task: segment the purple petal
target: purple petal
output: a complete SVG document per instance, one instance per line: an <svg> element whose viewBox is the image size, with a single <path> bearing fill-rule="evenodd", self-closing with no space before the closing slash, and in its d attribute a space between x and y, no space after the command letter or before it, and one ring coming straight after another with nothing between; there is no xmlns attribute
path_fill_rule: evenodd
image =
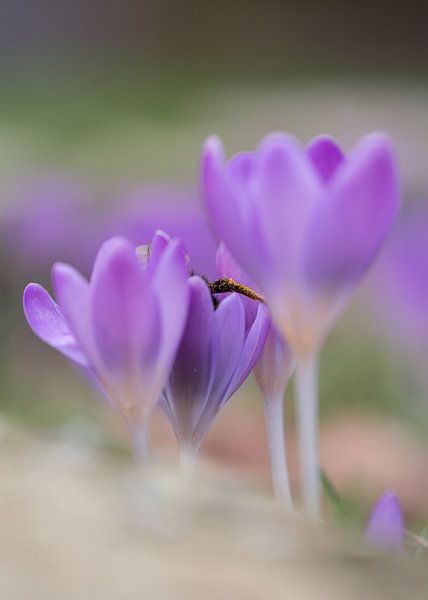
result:
<svg viewBox="0 0 428 600"><path fill-rule="evenodd" d="M239 362L245 339L245 312L243 304L237 294L232 294L221 302L214 314L213 343L213 364L211 368L215 369L214 379L209 396L204 404L199 407L199 412L194 427L194 443L197 448L203 436L210 426L221 407L227 399L227 390Z"/></svg>
<svg viewBox="0 0 428 600"><path fill-rule="evenodd" d="M257 313L253 323L246 337L244 345L232 379L229 384L227 391L224 396L223 404L229 399L242 384L251 372L262 352L269 332L270 324L270 316L267 307L261 303L257 303L258 307ZM255 300L250 302L256 303Z"/></svg>
<svg viewBox="0 0 428 600"><path fill-rule="evenodd" d="M233 279L237 282L245 285L258 292L256 286L246 272L244 271L231 254L224 242L221 242L217 250L216 259L217 270L220 277L229 277Z"/></svg>
<svg viewBox="0 0 428 600"><path fill-rule="evenodd" d="M155 272L151 284L157 300L161 323L160 338L161 336L159 362L163 373L162 377L166 378L171 367L177 351L185 325L188 312L189 297L188 274L188 262L181 243L178 239L172 239L163 253Z"/></svg>
<svg viewBox="0 0 428 600"><path fill-rule="evenodd" d="M24 312L28 323L35 334L46 343L53 347L72 360L83 366L88 367L88 361L72 332L63 315L60 308L43 287L37 284L30 284L25 287L23 299Z"/></svg>
<svg viewBox="0 0 428 600"><path fill-rule="evenodd" d="M133 245L121 238L113 238L103 244L97 256L91 281L91 311L95 338L99 354L106 370L110 373L138 378L141 369L148 371L155 361L158 354L159 344L159 317L155 300L145 281L143 268L137 260Z"/></svg>
<svg viewBox="0 0 428 600"><path fill-rule="evenodd" d="M344 156L340 148L337 144L334 139L328 136L320 136L313 139L307 147L306 152L319 174L322 181L326 183L330 181L331 178L339 166L344 161Z"/></svg>
<svg viewBox="0 0 428 600"><path fill-rule="evenodd" d="M287 343L273 324L269 324L269 331L261 353L254 368L254 372L258 383L265 397L270 397L283 391L294 366L294 359ZM218 249L216 258L218 271L221 276L230 277L256 290L255 285L244 271L239 266L231 255L224 243L221 243ZM258 309L258 303L248 299L245 303L247 318L247 323L253 323Z"/></svg>
<svg viewBox="0 0 428 600"><path fill-rule="evenodd" d="M308 224L314 209L319 201L321 190L320 182L315 171L310 164L304 152L294 139L286 135L272 134L263 140L260 147L261 160L258 185L257 208L261 234L267 246L265 270L266 276L279 282L284 277L293 277L300 266L300 253L306 237ZM242 263L242 265L248 273L261 287L265 287L262 278L256 278L257 274L252 272L251 265ZM227 246L228 239L224 239Z"/></svg>
<svg viewBox="0 0 428 600"><path fill-rule="evenodd" d="M214 333L215 343L215 361L216 377L212 391L213 395L223 396L229 385L230 381L238 363L243 349L245 338L245 311L243 303L238 294L232 294L221 302L215 313L215 329Z"/></svg>
<svg viewBox="0 0 428 600"><path fill-rule="evenodd" d="M222 277L231 278L237 282L245 285L256 291L258 291L257 287L235 260L223 242L219 246L217 251L216 260L218 274ZM249 330L253 323L256 317L259 303L251 299L241 296L241 299L244 303L246 315L246 330Z"/></svg>
<svg viewBox="0 0 428 600"><path fill-rule="evenodd" d="M262 237L258 229L259 225L258 216L250 193L248 177L250 169L239 163L248 161L248 154L240 155L230 161L226 168L223 148L219 139L211 136L206 142L203 149L201 168L201 186L202 196L214 230L219 240L225 240L229 249L235 258L244 266L247 262L262 276L266 269L264 245Z"/></svg>
<svg viewBox="0 0 428 600"><path fill-rule="evenodd" d="M233 156L228 163L227 168L228 173L231 178L241 185L250 190L255 183L259 163L257 155L253 152L242 152Z"/></svg>
<svg viewBox="0 0 428 600"><path fill-rule="evenodd" d="M214 324L214 308L210 292L205 282L200 278L195 276L189 279L190 297L187 322L168 383L166 393L166 397L169 402L170 412L173 416L177 435L179 439L189 439L192 435L193 419L198 412L198 405L204 404L207 400L212 382L212 336Z"/></svg>
<svg viewBox="0 0 428 600"><path fill-rule="evenodd" d="M309 283L326 289L355 284L362 277L374 258L396 214L399 198L399 189L395 160L389 140L381 136L368 136L351 155L348 161L335 177L332 190L320 205L311 226L308 237L306 255L306 276Z"/></svg>
<svg viewBox="0 0 428 600"><path fill-rule="evenodd" d="M90 317L90 291L88 281L77 271L71 266L61 263L56 263L52 270L52 279L56 297L63 313L71 330L88 359L93 368L99 369L99 359L94 340L92 323Z"/></svg>
<svg viewBox="0 0 428 600"><path fill-rule="evenodd" d="M168 245L171 240L169 236L165 233L163 231L157 230L154 235L150 243L150 250L149 259L146 268L148 278L154 273L159 262L164 252Z"/></svg>
<svg viewBox="0 0 428 600"><path fill-rule="evenodd" d="M366 531L366 538L368 542L381 548L402 549L405 543L405 526L401 506L395 493L391 491L386 491L377 502L373 509L369 519Z"/></svg>

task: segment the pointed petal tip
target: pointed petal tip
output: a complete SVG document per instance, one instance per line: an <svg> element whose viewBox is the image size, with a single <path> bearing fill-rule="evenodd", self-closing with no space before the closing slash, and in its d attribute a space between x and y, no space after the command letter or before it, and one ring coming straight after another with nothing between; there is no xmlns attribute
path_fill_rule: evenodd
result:
<svg viewBox="0 0 428 600"><path fill-rule="evenodd" d="M220 137L216 135L211 135L204 141L202 149L202 160L203 164L214 162L216 164L225 164L225 154L224 147L222 141Z"/></svg>
<svg viewBox="0 0 428 600"><path fill-rule="evenodd" d="M297 149L301 150L301 145L298 139L294 136L288 133L279 130L277 131L273 131L264 136L260 141L257 147L257 152L260 152L262 154L269 153L278 150L290 148Z"/></svg>
<svg viewBox="0 0 428 600"><path fill-rule="evenodd" d="M344 159L344 155L340 147L334 138L328 135L319 135L310 141L306 149L306 153L318 172L321 178L324 182L328 182Z"/></svg>
<svg viewBox="0 0 428 600"><path fill-rule="evenodd" d="M171 236L167 233L161 229L156 229L153 235L152 242L157 238L159 238L166 242L168 242L171 240Z"/></svg>
<svg viewBox="0 0 428 600"><path fill-rule="evenodd" d="M46 290L39 284L31 283L26 286L23 295L23 304L24 314L28 324L35 335L43 341L63 354L70 359L87 368L88 364L87 358L70 330L69 326L64 317L60 308Z"/></svg>
<svg viewBox="0 0 428 600"><path fill-rule="evenodd" d="M396 150L393 141L389 135L383 132L372 132L362 138L358 145L355 148L353 152L364 154L372 159L381 159L386 160L392 163L396 163L397 157Z"/></svg>
<svg viewBox="0 0 428 600"><path fill-rule="evenodd" d="M102 253L111 252L113 253L117 251L126 250L132 249L132 253L135 250L130 240L122 236L116 236L111 238L110 238L103 242L98 250L98 254Z"/></svg>
<svg viewBox="0 0 428 600"><path fill-rule="evenodd" d="M220 177L226 163L226 158L223 146L219 137L213 135L206 139L203 145L200 163L200 169L199 186L202 199L209 203L212 198L213 191L217 188Z"/></svg>
<svg viewBox="0 0 428 600"><path fill-rule="evenodd" d="M398 498L396 494L393 490L386 490L376 503L370 515L366 531L366 539L371 543L379 547L401 549L405 541L405 528L403 512Z"/></svg>
<svg viewBox="0 0 428 600"><path fill-rule="evenodd" d="M79 280L83 281L87 284L89 283L84 276L71 265L67 263L59 262L55 262L52 267L51 272L51 277L52 285L55 295L61 305L62 290L62 286L67 284L69 280L77 277Z"/></svg>
<svg viewBox="0 0 428 600"><path fill-rule="evenodd" d="M40 284L36 283L30 283L25 286L23 293L23 297L22 297L24 313L28 322L29 318L29 311L34 298L41 294L49 294Z"/></svg>
<svg viewBox="0 0 428 600"><path fill-rule="evenodd" d="M314 160L321 156L327 156L335 159L338 164L344 157L344 152L335 138L328 134L320 134L310 140L306 148L307 154Z"/></svg>

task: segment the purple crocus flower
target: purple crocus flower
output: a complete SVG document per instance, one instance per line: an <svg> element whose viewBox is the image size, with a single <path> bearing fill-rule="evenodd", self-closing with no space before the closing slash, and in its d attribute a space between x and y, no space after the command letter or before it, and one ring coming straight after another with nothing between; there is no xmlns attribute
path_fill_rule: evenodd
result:
<svg viewBox="0 0 428 600"><path fill-rule="evenodd" d="M200 276L191 276L188 281L190 299L188 316L183 335L171 373L163 394L162 406L174 429L180 447L183 470L191 470L196 454L207 431L219 411L248 377L258 358L265 342L269 327L269 317L266 306L254 300L255 310L250 322L246 318L246 312L243 300L238 294L233 293L220 300L216 309L211 294L205 281Z"/></svg>
<svg viewBox="0 0 428 600"><path fill-rule="evenodd" d="M296 356L297 405L304 503L307 513L319 515L320 495L318 464L318 407L317 394L318 352L325 337L378 252L397 211L399 190L394 154L389 139L377 133L366 137L347 157L330 137L318 137L303 149L292 137L277 133L264 138L255 152L240 153L227 162L219 138L209 138L205 145L202 159L201 182L206 208L217 236L224 241L234 258L255 282L267 300L278 328L287 340Z"/></svg>
<svg viewBox="0 0 428 600"><path fill-rule="evenodd" d="M54 265L52 275L57 303L39 284L29 284L24 291L24 310L27 321L36 335L78 364L91 370L112 403L124 420L131 434L136 451L144 452L144 435L150 415L160 397L180 342L188 311L188 269L185 255L179 241L157 231L152 243L149 262L145 266L138 260L133 245L123 238L112 238L102 245L97 255L91 278L89 282L71 266L60 263Z"/></svg>
<svg viewBox="0 0 428 600"><path fill-rule="evenodd" d="M384 549L388 549L403 550L405 543L405 527L403 513L398 498L394 492L387 490L379 499L371 512L366 530L366 538L369 543L377 547Z"/></svg>
<svg viewBox="0 0 428 600"><path fill-rule="evenodd" d="M286 387L294 366L294 358L288 344L273 323L271 321L265 345L254 368L255 377L263 395L265 416L274 491L277 496L282 497L291 508L292 504L291 493L285 451L284 420L283 400ZM220 243L217 253L217 267L220 277L230 277L254 290L259 291L249 277L239 266L233 258L224 243ZM251 319L257 304L248 298L243 298L248 316L247 318Z"/></svg>
<svg viewBox="0 0 428 600"><path fill-rule="evenodd" d="M77 182L59 173L42 174L28 181L21 182L8 191L9 204L1 220L1 244L5 257L13 252L15 269L8 276L25 280L29 273L43 275L54 260L70 261L86 270L90 265L95 254L94 237L99 238L94 232L94 223L90 222L88 207L91 199L89 191Z"/></svg>

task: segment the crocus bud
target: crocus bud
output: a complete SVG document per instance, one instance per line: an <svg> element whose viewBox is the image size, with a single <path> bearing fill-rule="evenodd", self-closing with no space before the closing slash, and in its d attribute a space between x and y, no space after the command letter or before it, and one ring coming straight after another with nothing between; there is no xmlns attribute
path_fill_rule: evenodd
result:
<svg viewBox="0 0 428 600"><path fill-rule="evenodd" d="M373 545L383 549L387 549L400 550L404 548L405 540L405 530L403 514L398 498L394 492L387 490L380 498L375 505L370 515L365 535L368 542Z"/></svg>

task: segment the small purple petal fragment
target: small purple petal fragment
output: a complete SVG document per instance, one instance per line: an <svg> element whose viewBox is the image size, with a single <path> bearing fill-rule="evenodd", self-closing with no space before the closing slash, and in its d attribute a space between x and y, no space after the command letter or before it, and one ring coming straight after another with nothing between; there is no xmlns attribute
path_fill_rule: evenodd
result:
<svg viewBox="0 0 428 600"><path fill-rule="evenodd" d="M403 513L398 499L396 495L393 491L386 491L377 502L374 507L369 518L365 536L367 541L374 546L384 549L390 549L403 550L405 543L405 527Z"/></svg>

